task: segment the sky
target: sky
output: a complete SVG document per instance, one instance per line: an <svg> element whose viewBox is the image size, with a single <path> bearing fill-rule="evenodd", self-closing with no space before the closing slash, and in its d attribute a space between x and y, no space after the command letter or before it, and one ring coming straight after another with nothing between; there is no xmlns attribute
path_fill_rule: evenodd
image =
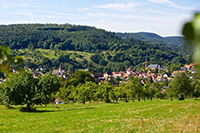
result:
<svg viewBox="0 0 200 133"><path fill-rule="evenodd" d="M0 24L11 24L34 23L52 23L63 24L67 23L71 24L92 26L114 32L134 32L151 32L156 33L162 36L177 36L181 35L181 30L184 23L191 20L195 12L200 12L200 0L0 0Z"/></svg>

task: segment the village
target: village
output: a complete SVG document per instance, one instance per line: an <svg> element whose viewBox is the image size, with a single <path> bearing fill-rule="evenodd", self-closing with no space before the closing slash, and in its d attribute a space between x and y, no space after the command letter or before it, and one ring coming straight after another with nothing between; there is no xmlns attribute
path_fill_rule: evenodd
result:
<svg viewBox="0 0 200 133"><path fill-rule="evenodd" d="M197 71L194 63L190 63L192 64L182 66L179 70L173 71L171 74L168 70L168 67L166 66L162 67L158 64L148 64L148 61L146 61L145 64L145 68L141 70L133 69L130 66L126 71L112 72L108 71L104 73L95 73L91 74L94 78L96 82L106 81L110 83L115 86L119 86L120 83L126 83L130 76L131 77L139 77L137 78L141 79L141 84L145 84L145 80L149 80L148 81L160 83L164 81L165 80L171 81L174 77L183 72L185 72L190 79L193 79L195 74ZM62 66L61 63L58 70L54 69L51 74L51 75L55 75L58 77L62 77L63 79L67 79L69 78L71 74L70 71L66 71L62 69ZM45 72L47 70L44 66L43 68L37 68L34 72L33 70L29 68L25 70L30 71L33 73L34 78L36 78L41 75L41 76L46 75L42 72ZM15 70L13 70L13 73L18 72ZM84 69L86 70L81 70L84 71L88 71L88 69ZM166 87L168 86L164 86L164 89L168 88ZM118 82L115 81L118 80Z"/></svg>

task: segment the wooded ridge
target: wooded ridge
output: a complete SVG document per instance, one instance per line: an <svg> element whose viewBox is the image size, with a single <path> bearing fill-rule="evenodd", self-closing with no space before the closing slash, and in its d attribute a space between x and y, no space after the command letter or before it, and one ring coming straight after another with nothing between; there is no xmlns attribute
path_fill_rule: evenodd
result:
<svg viewBox="0 0 200 133"><path fill-rule="evenodd" d="M93 72L114 71L126 70L130 66L137 68L143 68L147 53L149 62L159 64L163 66L173 64L185 64L191 62L192 51L192 47L184 44L190 42L185 40L181 37L161 37L155 34L151 33L119 33L109 32L102 29L98 29L94 27L77 25L65 24L15 24L11 25L0 25L0 45L4 44L10 47L13 55L20 55L25 57L25 61L21 66L33 68L42 67L47 67L50 69L58 67L61 62L66 70L73 69L88 69Z"/></svg>

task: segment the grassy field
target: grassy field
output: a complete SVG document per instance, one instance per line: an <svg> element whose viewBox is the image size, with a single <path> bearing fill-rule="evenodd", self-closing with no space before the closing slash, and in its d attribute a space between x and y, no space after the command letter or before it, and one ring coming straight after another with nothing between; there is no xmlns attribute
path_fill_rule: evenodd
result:
<svg viewBox="0 0 200 133"><path fill-rule="evenodd" d="M38 112L32 113L27 113L19 111L20 106L14 106L14 109L6 109L5 106L0 106L0 132L64 132L155 132L189 132L194 133L200 132L200 100L186 99L188 100L180 101L176 100L172 101L166 100L159 101L159 100L136 102L132 102L126 103L122 102L118 103L112 103L108 104L104 103L89 103L85 105L79 104L57 105L60 107L55 109L55 105L41 106L37 106Z"/></svg>

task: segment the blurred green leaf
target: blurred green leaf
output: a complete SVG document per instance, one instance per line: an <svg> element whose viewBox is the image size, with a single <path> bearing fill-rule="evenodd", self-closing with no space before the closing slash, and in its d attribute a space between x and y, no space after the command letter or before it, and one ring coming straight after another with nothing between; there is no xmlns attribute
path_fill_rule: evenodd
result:
<svg viewBox="0 0 200 133"><path fill-rule="evenodd" d="M21 64L22 63L24 59L20 56L16 56L15 58L14 56L14 61L13 61L15 65Z"/></svg>
<svg viewBox="0 0 200 133"><path fill-rule="evenodd" d="M185 37L186 39L190 40L194 40L195 38L194 30L193 26L191 22L187 23L186 23L183 28L182 33Z"/></svg>
<svg viewBox="0 0 200 133"><path fill-rule="evenodd" d="M0 64L0 71L4 73L6 73L10 72L9 67L9 65L7 64Z"/></svg>
<svg viewBox="0 0 200 133"><path fill-rule="evenodd" d="M4 60L5 60L5 64L8 64L12 62L12 56L11 55L7 55Z"/></svg>
<svg viewBox="0 0 200 133"><path fill-rule="evenodd" d="M16 68L16 71L20 72L24 72L24 69L20 68Z"/></svg>
<svg viewBox="0 0 200 133"><path fill-rule="evenodd" d="M195 38L198 42L200 39L200 13L196 13L195 16L194 21L193 19L193 24L195 36Z"/></svg>
<svg viewBox="0 0 200 133"><path fill-rule="evenodd" d="M3 59L4 55L5 56L2 50L0 48L0 59Z"/></svg>
<svg viewBox="0 0 200 133"><path fill-rule="evenodd" d="M10 51L9 47L5 46L7 45L2 45L2 50L8 55L10 55Z"/></svg>

